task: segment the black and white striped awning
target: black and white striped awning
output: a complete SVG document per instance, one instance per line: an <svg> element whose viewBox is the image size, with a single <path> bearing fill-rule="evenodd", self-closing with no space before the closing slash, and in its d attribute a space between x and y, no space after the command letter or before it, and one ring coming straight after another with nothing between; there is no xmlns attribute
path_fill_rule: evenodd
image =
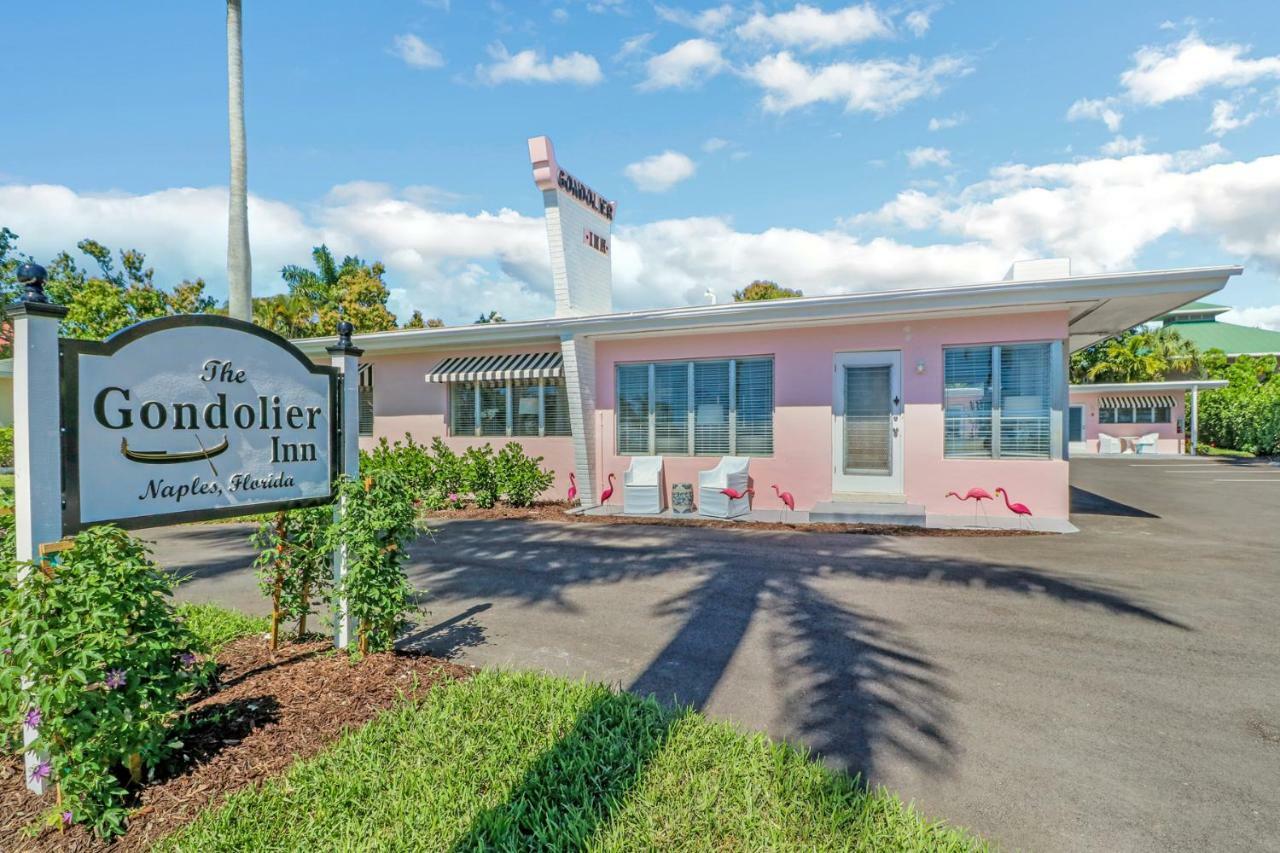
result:
<svg viewBox="0 0 1280 853"><path fill-rule="evenodd" d="M1135 408L1158 407L1162 406L1172 408L1174 404L1173 397L1166 395L1125 395L1121 396L1105 396L1100 399L1099 404L1100 408Z"/></svg>
<svg viewBox="0 0 1280 853"><path fill-rule="evenodd" d="M539 353L475 356L460 356L447 358L440 362L426 377L426 382L463 382L517 379L558 378L563 375L562 355L558 352L543 352Z"/></svg>

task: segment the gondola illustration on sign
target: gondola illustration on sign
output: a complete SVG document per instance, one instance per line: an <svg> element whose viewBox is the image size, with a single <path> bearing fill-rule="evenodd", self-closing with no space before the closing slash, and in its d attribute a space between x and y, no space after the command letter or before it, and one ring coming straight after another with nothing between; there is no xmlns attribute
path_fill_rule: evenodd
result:
<svg viewBox="0 0 1280 853"><path fill-rule="evenodd" d="M199 450L188 452L157 450L148 451L138 450L129 447L127 438L121 438L120 452L124 457L133 461L151 464L171 464L211 458L225 452L230 446L228 437L224 437L220 443L206 449L202 446ZM201 441L196 435L197 442Z"/></svg>

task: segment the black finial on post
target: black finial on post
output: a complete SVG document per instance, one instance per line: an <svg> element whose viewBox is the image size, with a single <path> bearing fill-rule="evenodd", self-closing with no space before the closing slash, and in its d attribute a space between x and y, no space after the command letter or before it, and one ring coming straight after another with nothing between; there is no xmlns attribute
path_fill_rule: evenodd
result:
<svg viewBox="0 0 1280 853"><path fill-rule="evenodd" d="M49 304L50 300L45 290L45 283L47 279L47 272L43 266L29 262L21 264L17 269L16 276L18 284L24 288L19 301L26 303L32 303Z"/></svg>
<svg viewBox="0 0 1280 853"><path fill-rule="evenodd" d="M352 337L354 326L350 321L343 320L338 323L337 329L338 335L335 345L329 347L325 350L332 355L343 354L358 356L363 354L363 350L353 344Z"/></svg>

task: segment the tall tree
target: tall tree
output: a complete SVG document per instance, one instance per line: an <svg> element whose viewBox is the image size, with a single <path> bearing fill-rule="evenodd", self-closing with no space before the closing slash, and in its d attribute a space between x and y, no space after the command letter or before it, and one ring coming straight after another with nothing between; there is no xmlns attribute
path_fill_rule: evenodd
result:
<svg viewBox="0 0 1280 853"><path fill-rule="evenodd" d="M241 0L227 0L228 105L230 160L229 214L228 221L228 266L229 312L231 317L247 321L252 320L251 286L251 262L247 215L247 160L243 92Z"/></svg>
<svg viewBox="0 0 1280 853"><path fill-rule="evenodd" d="M799 297L803 296L803 292L797 289L783 287L775 282L767 280L756 280L742 290L734 291L733 295L734 301L740 302L745 301L760 301Z"/></svg>
<svg viewBox="0 0 1280 853"><path fill-rule="evenodd" d="M492 310L486 314L481 314L474 324L506 323L506 319L497 310Z"/></svg>
<svg viewBox="0 0 1280 853"><path fill-rule="evenodd" d="M325 244L313 249L314 270L293 264L285 267L280 272L289 289L286 295L254 299L255 322L288 337L309 337L333 335L340 319L351 321L359 333L396 329L397 319L386 306L390 293L382 279L385 269L379 261L370 264L355 256L346 256L339 264Z"/></svg>
<svg viewBox="0 0 1280 853"><path fill-rule="evenodd" d="M1071 380L1076 383L1095 382L1132 382L1164 380L1168 374L1199 375L1202 371L1201 355L1194 343L1183 338L1173 329L1162 328L1154 330L1135 328L1115 337L1102 341L1074 354L1071 360Z"/></svg>

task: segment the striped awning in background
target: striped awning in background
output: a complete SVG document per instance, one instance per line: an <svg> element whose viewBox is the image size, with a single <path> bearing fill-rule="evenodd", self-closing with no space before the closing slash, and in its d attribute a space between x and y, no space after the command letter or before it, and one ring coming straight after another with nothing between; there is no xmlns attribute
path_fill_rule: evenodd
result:
<svg viewBox="0 0 1280 853"><path fill-rule="evenodd" d="M457 356L444 359L426 376L426 381L443 383L516 379L556 378L563 376L562 354L557 352L475 356Z"/></svg>
<svg viewBox="0 0 1280 853"><path fill-rule="evenodd" d="M1125 395L1121 396L1105 396L1100 399L1099 408L1132 408L1165 406L1172 408L1174 404L1173 397L1166 395Z"/></svg>

